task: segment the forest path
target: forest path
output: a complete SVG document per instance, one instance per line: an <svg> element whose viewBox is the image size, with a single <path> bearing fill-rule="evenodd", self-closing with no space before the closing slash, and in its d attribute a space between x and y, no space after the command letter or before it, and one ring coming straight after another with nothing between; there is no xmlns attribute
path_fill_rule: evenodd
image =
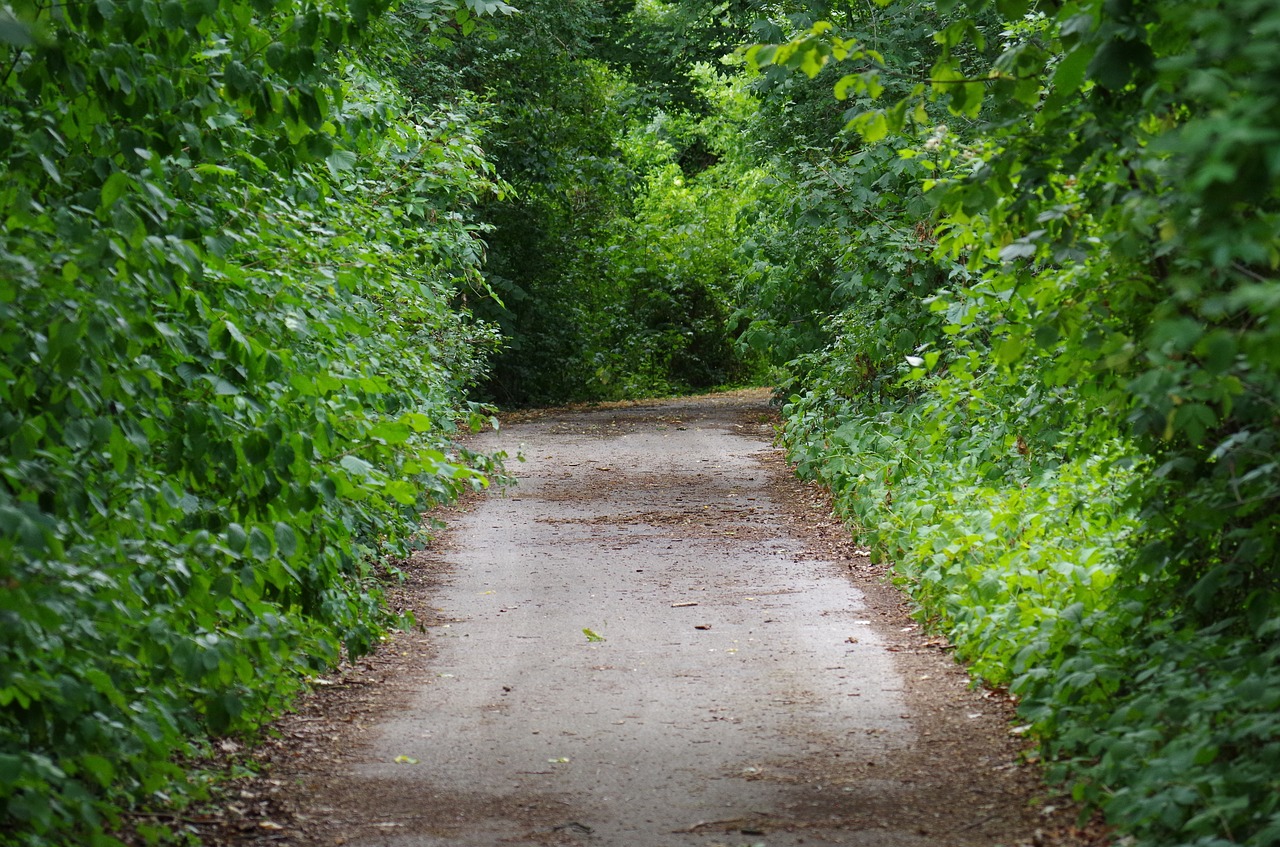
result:
<svg viewBox="0 0 1280 847"><path fill-rule="evenodd" d="M920 635L899 600L789 473L776 447L764 391L529 416L484 439L481 448L523 453L527 461L510 463L519 485L474 501L451 517L443 546L412 562L404 602L417 605L427 631L399 641L376 663L362 666L384 682L356 680L360 667L338 681L392 693L364 694L335 735L340 752L300 757L276 768L296 785L294 843L400 847L489 847L512 844L654 847L1007 845L1041 843L1058 816L1030 806L1036 776L1019 766L1002 699L971 690L941 642ZM285 730L306 741L306 723Z"/></svg>

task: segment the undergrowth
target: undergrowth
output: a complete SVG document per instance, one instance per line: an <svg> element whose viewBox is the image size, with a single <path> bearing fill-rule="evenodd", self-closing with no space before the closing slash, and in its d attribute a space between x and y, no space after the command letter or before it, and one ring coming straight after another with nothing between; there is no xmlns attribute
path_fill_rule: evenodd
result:
<svg viewBox="0 0 1280 847"><path fill-rule="evenodd" d="M950 638L974 675L986 684L1010 689L1039 744L1050 778L1067 782L1076 799L1104 810L1111 822L1142 845L1272 845L1280 836L1280 710L1280 654L1274 621L1255 631L1230 618L1203 627L1155 604L1160 591L1148 581L1126 578L1139 524L1129 489L1151 471L1121 438L1100 441L1086 420L1060 430L1045 423L1059 417L1027 386L1000 386L996 380L967 387L983 401L956 405L941 397L955 387L940 379L893 403L873 403L841 395L841 363L850 361L839 343L806 363L810 381L783 406L787 451L802 475L830 488L838 511L876 558L891 561L894 578L913 598L919 618ZM1049 429L1053 441L1036 440Z"/></svg>

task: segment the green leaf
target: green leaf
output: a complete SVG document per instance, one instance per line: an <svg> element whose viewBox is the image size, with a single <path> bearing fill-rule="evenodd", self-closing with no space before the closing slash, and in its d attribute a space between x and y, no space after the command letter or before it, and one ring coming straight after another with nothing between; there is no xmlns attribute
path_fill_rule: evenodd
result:
<svg viewBox="0 0 1280 847"><path fill-rule="evenodd" d="M258 527L254 527L249 531L248 538L248 545L249 551L252 557L259 560L264 560L271 556L272 550L272 546L271 541L265 533Z"/></svg>
<svg viewBox="0 0 1280 847"><path fill-rule="evenodd" d="M100 197L99 214L104 213L112 208L122 195L132 190L134 183L133 177L123 172L117 171L110 175L101 188Z"/></svg>
<svg viewBox="0 0 1280 847"><path fill-rule="evenodd" d="M415 506L418 501L418 487L410 482L402 480L390 480L384 487L385 493L401 504L407 506Z"/></svg>
<svg viewBox="0 0 1280 847"><path fill-rule="evenodd" d="M1094 55L1094 46L1090 44L1075 47L1065 55L1054 70L1053 81L1055 92L1064 95L1072 94L1080 90L1084 80L1086 71Z"/></svg>
<svg viewBox="0 0 1280 847"><path fill-rule="evenodd" d="M116 770L111 761L102 756L93 754L86 754L79 758L78 763L85 771L89 773L101 787L109 787L114 783L116 776Z"/></svg>
<svg viewBox="0 0 1280 847"><path fill-rule="evenodd" d="M274 526L274 536L278 555L282 558L287 560L293 558L297 550L297 538L293 528L288 524L281 522L276 522Z"/></svg>
<svg viewBox="0 0 1280 847"><path fill-rule="evenodd" d="M248 535L244 527L237 523L232 523L227 527L226 537L227 545L233 552L239 554L247 547Z"/></svg>
<svg viewBox="0 0 1280 847"><path fill-rule="evenodd" d="M948 107L955 114L976 118L980 112L986 89L984 82L970 81L949 85L951 95Z"/></svg>
<svg viewBox="0 0 1280 847"><path fill-rule="evenodd" d="M23 766L22 756L9 753L0 753L0 783L8 785L15 785L22 774Z"/></svg>
<svg viewBox="0 0 1280 847"><path fill-rule="evenodd" d="M766 44L757 44L748 49L745 56L747 62L750 67L758 69L773 64L778 52L778 45Z"/></svg>
<svg viewBox="0 0 1280 847"><path fill-rule="evenodd" d="M221 376L210 374L205 374L201 377L213 386L214 393L219 396L237 396L242 393L239 388Z"/></svg>
<svg viewBox="0 0 1280 847"><path fill-rule="evenodd" d="M408 422L403 420L381 422L370 430L370 436L388 445L396 445L405 443L411 438L413 432Z"/></svg>
<svg viewBox="0 0 1280 847"><path fill-rule="evenodd" d="M1001 339L996 346L996 361L1004 366L1008 366L1020 360L1026 348L1025 338L1021 336L1012 336Z"/></svg>
<svg viewBox="0 0 1280 847"><path fill-rule="evenodd" d="M35 46L37 44L34 31L25 23L15 18L7 6L0 10L0 41L14 47L23 48Z"/></svg>
<svg viewBox="0 0 1280 847"><path fill-rule="evenodd" d="M358 160L357 154L349 150L341 149L334 149L326 158L326 163L331 174L335 179L339 178L340 174L346 172L351 171L355 166Z"/></svg>
<svg viewBox="0 0 1280 847"><path fill-rule="evenodd" d="M1088 76L1109 90L1116 91L1123 89L1133 78L1136 69L1149 65L1152 59L1151 48L1144 42L1139 42L1122 39L1112 39L1101 46L1090 62L1087 69Z"/></svg>
<svg viewBox="0 0 1280 847"><path fill-rule="evenodd" d="M872 144L882 140L888 136L889 126L887 118L883 110L873 110L858 115L847 126L857 131L866 143Z"/></svg>
<svg viewBox="0 0 1280 847"><path fill-rule="evenodd" d="M402 419L414 432L421 433L430 431L434 428L434 424L430 417L422 413L414 412L405 415Z"/></svg>
<svg viewBox="0 0 1280 847"><path fill-rule="evenodd" d="M511 15L518 13L518 8L500 0L465 0L465 6L478 15L484 16L496 14Z"/></svg>
<svg viewBox="0 0 1280 847"><path fill-rule="evenodd" d="M1026 14L1030 0L997 0L996 4L998 13L1007 21L1011 21L1020 18Z"/></svg>
<svg viewBox="0 0 1280 847"><path fill-rule="evenodd" d="M374 468L370 463L358 457L349 455L342 458L339 464L343 468L352 474L361 477L367 477L373 472Z"/></svg>
<svg viewBox="0 0 1280 847"><path fill-rule="evenodd" d="M858 93L865 90L865 84L860 75L854 74L847 74L837 81L834 87L834 95L836 99L842 101L848 98L851 93Z"/></svg>

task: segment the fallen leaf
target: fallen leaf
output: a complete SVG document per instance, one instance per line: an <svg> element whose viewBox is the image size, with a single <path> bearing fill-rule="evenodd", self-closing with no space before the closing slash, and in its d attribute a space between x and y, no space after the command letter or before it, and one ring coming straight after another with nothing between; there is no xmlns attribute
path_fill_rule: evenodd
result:
<svg viewBox="0 0 1280 847"><path fill-rule="evenodd" d="M557 758L551 758L547 760L550 763L569 763L570 759L566 757L559 757Z"/></svg>
<svg viewBox="0 0 1280 847"><path fill-rule="evenodd" d="M704 624L702 625L695 625L694 629L701 630L710 630L712 627L708 624Z"/></svg>
<svg viewBox="0 0 1280 847"><path fill-rule="evenodd" d="M587 638L588 642L602 642L607 640L589 628L583 628L582 631Z"/></svg>
<svg viewBox="0 0 1280 847"><path fill-rule="evenodd" d="M394 758L395 763L414 765L419 764L419 760L405 755L401 755Z"/></svg>

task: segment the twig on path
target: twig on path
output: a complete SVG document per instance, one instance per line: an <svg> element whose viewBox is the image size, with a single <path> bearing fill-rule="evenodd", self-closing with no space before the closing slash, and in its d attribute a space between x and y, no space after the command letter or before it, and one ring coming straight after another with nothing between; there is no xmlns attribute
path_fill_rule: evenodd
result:
<svg viewBox="0 0 1280 847"><path fill-rule="evenodd" d="M672 830L672 834L694 834L702 829L722 827L726 829L731 829L760 824L758 819L773 817L769 813L755 812L753 817L746 817L709 821L701 821L683 829Z"/></svg>
<svg viewBox="0 0 1280 847"><path fill-rule="evenodd" d="M979 820L973 822L961 828L960 831L967 831L983 825L995 819L1001 815L997 812L989 815Z"/></svg>

